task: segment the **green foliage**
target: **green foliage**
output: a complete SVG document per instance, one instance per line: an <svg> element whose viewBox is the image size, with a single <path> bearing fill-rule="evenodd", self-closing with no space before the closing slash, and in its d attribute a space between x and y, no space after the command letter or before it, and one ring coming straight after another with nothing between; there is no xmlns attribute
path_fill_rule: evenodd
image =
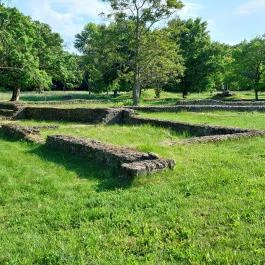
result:
<svg viewBox="0 0 265 265"><path fill-rule="evenodd" d="M16 8L10 8L0 5L0 22L1 26L0 31L0 80L2 85L8 88L15 89L35 89L39 91L50 89L53 85L58 88L73 88L79 85L80 81L80 72L78 68L78 58L75 56L63 51L63 41L58 33L53 33L48 25L36 21L32 21L29 17L23 15Z"/></svg>
<svg viewBox="0 0 265 265"><path fill-rule="evenodd" d="M239 82L242 88L247 88L256 90L260 90L265 89L265 38L258 37L248 42L243 42L237 46L234 50L234 68L236 73L239 78Z"/></svg>
<svg viewBox="0 0 265 265"><path fill-rule="evenodd" d="M84 73L84 87L88 87L89 91L98 92L113 90L126 90L126 87L130 86L127 81L128 65L126 59L128 55L128 51L124 43L124 35L119 25L114 23L110 24L109 26L103 25L97 25L93 23L89 23L80 34L76 35L75 47L83 54L81 62Z"/></svg>
<svg viewBox="0 0 265 265"><path fill-rule="evenodd" d="M142 60L138 62L142 70L141 75L141 83L142 87L150 87L155 88L157 98L160 97L160 93L162 89L170 80L174 80L177 84L184 72L183 61L182 57L179 53L179 48L170 38L169 34L164 30L154 30L148 34L147 38L143 40L143 45Z"/></svg>
<svg viewBox="0 0 265 265"><path fill-rule="evenodd" d="M260 37L231 46L212 41L207 30L207 23L198 18L185 20L176 19L164 24L184 5L178 0L159 1L131 0L105 0L111 4L112 12L109 16L112 20L109 24L99 25L92 23L87 24L82 32L76 35L75 46L82 55L74 55L64 50L63 41L59 34L52 32L49 25L35 21L20 13L17 9L7 7L0 1L0 77L1 87L14 90L13 98L18 99L19 89L26 90L71 90L78 89L88 90L89 94L114 91L115 96L121 91L133 91L133 104L138 104L143 89L154 88L158 98L163 90L175 92L182 92L184 96L191 92L198 92L220 90L255 90L257 100L259 91L265 91L265 43L264 38Z"/></svg>
<svg viewBox="0 0 265 265"><path fill-rule="evenodd" d="M0 72L0 78L1 82L4 86L13 88L30 87L37 85L41 88L47 88L47 86L51 81L45 72L39 68L39 59L37 55L37 50L34 46L35 36L35 29L34 24L29 17L24 16L14 8L5 8L4 6L0 6L0 19L2 27L1 28L1 50L0 63L1 67Z"/></svg>
<svg viewBox="0 0 265 265"><path fill-rule="evenodd" d="M147 77L142 73L148 66L148 64L144 65L145 60L143 59L143 55L150 48L143 44L150 35L149 34L155 24L163 20L167 19L183 6L182 2L178 0L163 1L159 0L148 0L150 1L142 0L107 0L111 5L113 12L110 16L114 17L116 23L123 24L127 28L126 35L126 44L130 51L132 51L130 59L131 68L133 73L132 77L133 87L133 102L135 106L139 103L140 93L143 86L143 80ZM164 67L161 67L160 71L164 71Z"/></svg>
<svg viewBox="0 0 265 265"><path fill-rule="evenodd" d="M170 21L168 26L168 30L170 34L172 39L180 46L181 52L182 57L183 55L185 69L186 69L179 85L175 81L171 82L171 89L177 89L181 91L185 94L194 91L201 92L208 89L210 85L209 76L214 72L216 67L213 65L217 63L215 56L215 52L212 47L210 38L209 33L207 30L207 23L198 18L194 20L192 19L185 20L183 21L179 19Z"/></svg>

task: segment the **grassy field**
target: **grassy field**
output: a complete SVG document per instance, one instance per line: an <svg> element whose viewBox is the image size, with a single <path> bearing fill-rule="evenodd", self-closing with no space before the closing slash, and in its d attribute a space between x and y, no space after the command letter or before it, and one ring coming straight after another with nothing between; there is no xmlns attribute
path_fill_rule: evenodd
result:
<svg viewBox="0 0 265 265"><path fill-rule="evenodd" d="M238 112L218 111L213 112L188 112L166 113L140 113L140 116L144 117L151 118L176 121L193 123L198 124L205 124L225 126L232 127L237 127L253 129L261 129L265 130L265 113L251 112Z"/></svg>
<svg viewBox="0 0 265 265"><path fill-rule="evenodd" d="M21 92L21 102L29 104L38 104L40 105L53 104L53 106L57 106L57 105L61 107L65 105L68 107L110 107L125 106L132 105L132 97L131 93L121 93L118 97L114 98L112 94L97 94L89 95L89 93L84 91L79 92L67 91L47 91L42 93L30 92ZM183 96L179 93L175 93L163 92L160 99L157 99L156 100L154 90L145 90L142 94L141 105L175 105L177 100L181 100ZM235 96L228 99L230 100L236 100L243 99L254 100L254 92L249 91L247 92L235 92ZM205 92L203 93L193 93L189 95L188 99L212 99L215 95L209 92ZM10 100L11 96L11 92L0 92L0 101ZM265 93L261 93L260 99L265 99Z"/></svg>
<svg viewBox="0 0 265 265"><path fill-rule="evenodd" d="M146 126L135 127L125 126L92 126L75 123L52 123L60 126L55 130L44 130L43 135L60 133L77 136L90 137L114 144L130 146L143 151L152 151L163 157L176 159L177 165L174 170L131 180L121 180L107 168L90 163L81 158L49 150L42 146L23 142L14 142L0 136L0 264L166 264L263 264L265 260L265 221L264 217L265 159L265 139L260 137L211 144L179 145L170 146L169 143L188 136L176 134L168 130ZM265 129L264 118L258 113L217 113L206 114L191 113L165 114L152 114L160 118L175 119L175 115L184 120L213 123L215 118L216 124ZM22 121L23 125L46 125L48 122Z"/></svg>
<svg viewBox="0 0 265 265"><path fill-rule="evenodd" d="M59 128L51 130L47 129L42 130L41 135L44 137L51 134L56 135L60 134L78 137L89 138L95 139L103 142L110 143L121 146L125 146L129 147L136 148L141 151L146 152L154 151L158 148L166 146L173 142L183 139L187 137L190 137L188 133L177 133L167 129L160 128L156 128L148 125L140 126L125 126L113 125L109 126L99 125L87 125L75 123L42 122L32 121L22 121L17 123L19 124L28 126L49 125L59 125Z"/></svg>

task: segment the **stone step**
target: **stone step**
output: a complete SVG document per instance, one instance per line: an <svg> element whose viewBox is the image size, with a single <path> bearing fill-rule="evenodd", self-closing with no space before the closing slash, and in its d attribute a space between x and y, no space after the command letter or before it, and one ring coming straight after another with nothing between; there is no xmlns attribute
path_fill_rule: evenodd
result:
<svg viewBox="0 0 265 265"><path fill-rule="evenodd" d="M8 102L0 102L0 109L14 110L15 111L19 110L21 108L21 104L20 103Z"/></svg>
<svg viewBox="0 0 265 265"><path fill-rule="evenodd" d="M12 117L14 115L15 111L14 110L4 109L0 109L0 115L3 116L8 117Z"/></svg>
<svg viewBox="0 0 265 265"><path fill-rule="evenodd" d="M5 116L1 116L0 114L0 121L3 120L1 121L6 120L9 118Z"/></svg>

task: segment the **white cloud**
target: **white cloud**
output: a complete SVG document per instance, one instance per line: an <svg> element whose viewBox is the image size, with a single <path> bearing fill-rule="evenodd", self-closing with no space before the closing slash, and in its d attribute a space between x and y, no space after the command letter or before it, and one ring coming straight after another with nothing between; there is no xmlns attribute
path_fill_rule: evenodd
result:
<svg viewBox="0 0 265 265"><path fill-rule="evenodd" d="M11 5L18 7L23 13L30 16L34 19L49 24L55 32L59 32L65 40L68 45L70 50L73 50L73 44L74 36L82 30L85 24L89 22L98 22L102 21L102 17L99 16L102 12L109 13L109 6L101 0L10 0ZM199 13L203 8L201 5L188 1L184 1L185 6L182 10L178 12L179 16L183 18L197 17Z"/></svg>
<svg viewBox="0 0 265 265"><path fill-rule="evenodd" d="M103 12L108 12L108 6L100 0L26 0L28 1L20 0L11 0L11 5L18 7L24 13L31 16L34 19L48 24L52 27L53 31L58 32L62 35L68 45L72 45L73 40L75 35L81 31L86 23L91 22L98 22L103 19L98 15ZM70 46L69 49L74 50Z"/></svg>
<svg viewBox="0 0 265 265"><path fill-rule="evenodd" d="M191 2L188 2L184 1L184 7L179 13L179 15L183 18L193 18L198 17L201 10L203 10L203 6L202 5Z"/></svg>
<svg viewBox="0 0 265 265"><path fill-rule="evenodd" d="M239 7L239 13L243 15L247 15L262 11L264 12L265 10L265 0L250 0L250 1L243 4Z"/></svg>

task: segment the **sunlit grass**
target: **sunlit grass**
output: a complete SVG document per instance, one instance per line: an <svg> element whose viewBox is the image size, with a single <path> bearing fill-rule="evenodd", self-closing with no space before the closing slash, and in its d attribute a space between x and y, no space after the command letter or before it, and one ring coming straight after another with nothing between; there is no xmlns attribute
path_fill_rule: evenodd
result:
<svg viewBox="0 0 265 265"><path fill-rule="evenodd" d="M255 129L261 129L265 130L265 113L251 112L237 112L219 111L214 112L187 112L165 113L140 113L140 116L150 118L154 118L159 119L176 121L194 123L216 125L232 127L237 127Z"/></svg>
<svg viewBox="0 0 265 265"><path fill-rule="evenodd" d="M154 146L152 150L162 156L175 159L177 163L175 170L136 179L132 182L125 182L118 179L104 165L98 167L83 159L53 150L49 150L38 145L0 139L0 264L144 264L259 264L265 260L264 238L265 224L264 220L265 154L265 138L257 138L212 144L185 146L160 146L155 143L161 132L153 130ZM132 137L124 140L126 133L122 132L118 141L118 133L112 135L109 130L108 141L131 144ZM149 145L149 137L139 139L142 145ZM98 135L105 134L100 129Z"/></svg>
<svg viewBox="0 0 265 265"><path fill-rule="evenodd" d="M114 98L112 93L95 94L89 95L88 91L44 91L43 93L31 92L22 92L20 98L21 102L33 105L47 106L72 107L111 107L128 106L132 105L132 92L121 92L119 96ZM155 98L155 93L153 89L149 89L147 90L143 90L141 97L141 105L175 105L178 100L182 100L182 94L178 93L162 92L159 99ZM235 92L235 96L227 99L229 100L238 100L243 99L254 100L254 92L250 91L244 92ZM188 100L201 99L210 99L216 94L208 92L201 93L192 93L188 96ZM11 99L11 92L0 92L0 101L5 101ZM265 99L265 93L260 93L260 99Z"/></svg>
<svg viewBox="0 0 265 265"><path fill-rule="evenodd" d="M22 142L15 142L0 136L0 264L123 264L262 264L265 259L264 239L265 235L264 202L265 174L265 137L259 137L216 143L185 145L177 145L176 141L190 136L186 134L177 134L167 129L144 126L92 125L66 122L24 121L15 122L25 126L59 125L55 130L42 129L42 137L53 134L63 134L95 139L112 144L131 147L147 152L154 152L162 157L174 159L177 163L174 170L137 178L133 180L119 179L117 174L104 165L97 165L83 158L47 148L41 145ZM264 114L258 113L214 112L208 113L166 113L140 114L153 118L199 122L221 125L265 129Z"/></svg>

